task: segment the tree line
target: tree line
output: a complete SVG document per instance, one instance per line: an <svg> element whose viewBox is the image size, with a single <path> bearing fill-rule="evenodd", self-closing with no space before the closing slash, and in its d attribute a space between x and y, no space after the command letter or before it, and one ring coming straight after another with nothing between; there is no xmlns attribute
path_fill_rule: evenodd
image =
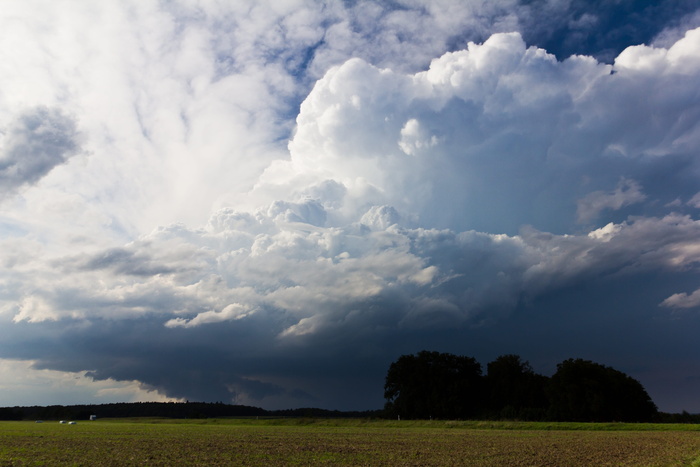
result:
<svg viewBox="0 0 700 467"><path fill-rule="evenodd" d="M386 377L384 390L386 416L405 419L508 419L595 422L640 422L663 421L656 406L640 382L616 369L583 359L568 359L558 364L556 373L548 377L535 373L528 362L513 354L502 355L487 365L486 374L482 374L482 367L474 358L438 352L423 351L413 355L403 355L390 365Z"/></svg>
<svg viewBox="0 0 700 467"><path fill-rule="evenodd" d="M530 364L517 355L503 355L488 364L484 375L481 366L474 358L438 352L423 351L413 355L403 355L391 364L386 375L384 389L385 405L383 410L343 411L312 408L269 410L250 406L200 402L147 402L88 405L13 407L0 408L0 420L88 420L92 414L100 418L148 417L183 418L267 417L346 418L457 419L490 419L567 421L700 423L700 414L679 413L679 414L660 413L641 383L616 369L583 359L568 359L558 364L556 373L548 377L535 373Z"/></svg>
<svg viewBox="0 0 700 467"><path fill-rule="evenodd" d="M60 405L44 406L10 407L0 408L0 420L89 420L91 415L96 415L98 419L103 418L121 418L144 417L182 419L227 418L250 418L254 417L267 418L285 417L314 418L378 418L382 415L380 410L368 411L346 411L328 410L316 408L303 408L276 410L268 410L252 406L228 404L221 402L212 403L202 402L132 402L128 403L94 404L90 405Z"/></svg>

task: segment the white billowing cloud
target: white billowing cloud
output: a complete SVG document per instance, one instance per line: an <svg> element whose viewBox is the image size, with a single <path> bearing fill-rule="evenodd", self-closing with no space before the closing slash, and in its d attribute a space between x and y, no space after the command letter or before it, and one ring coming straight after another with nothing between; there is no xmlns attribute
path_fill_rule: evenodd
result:
<svg viewBox="0 0 700 467"><path fill-rule="evenodd" d="M624 50L615 60L615 68L619 70L631 70L642 73L646 72L679 75L695 75L700 67L697 50L700 43L700 28L687 31L684 36L668 48L658 48L641 45L631 46ZM664 70L664 66L669 68Z"/></svg>
<svg viewBox="0 0 700 467"><path fill-rule="evenodd" d="M439 143L436 135L429 135L422 129L418 120L414 119L410 119L401 130L401 140L399 141L399 145L403 152L409 155L414 155L421 151L428 151Z"/></svg>
<svg viewBox="0 0 700 467"><path fill-rule="evenodd" d="M604 209L618 210L623 207L632 204L644 201L646 197L642 191L641 186L634 180L622 178L613 192L594 191L578 201L577 216L579 222L589 222L595 219Z"/></svg>
<svg viewBox="0 0 700 467"><path fill-rule="evenodd" d="M400 216L394 208L390 206L373 206L364 214L360 220L361 224L375 230L385 230L392 225L399 224L401 220Z"/></svg>
<svg viewBox="0 0 700 467"><path fill-rule="evenodd" d="M496 34L481 45L471 43L466 50L446 54L432 62L429 70L412 75L377 68L356 58L330 70L302 104L294 138L290 143L291 160L271 163L252 193L269 201L299 189L301 185L335 182L345 187L344 204L328 214L329 221L346 222L357 219L357 213L375 205L388 205L425 227L516 232L520 225L531 224L544 229L569 230L578 222L590 222L606 212L640 204L647 199L641 188L647 182L632 176L660 157L692 157L700 137L695 118L698 102L694 83L700 69L700 30L692 32L668 50L639 46L624 51L613 66L601 64L590 58L575 56L560 62L540 48L526 47L519 34ZM670 202L678 193L664 193Z"/></svg>
<svg viewBox="0 0 700 467"><path fill-rule="evenodd" d="M690 90L690 85L700 71L700 28L686 32L684 37L667 49L644 46L627 47L616 59L614 64L618 84L610 89L620 93L618 98L608 104L614 117L619 111L626 118L625 123L628 127L625 132L610 149L624 156L646 155L651 156L661 156L671 153L692 153L692 148L700 142L696 123L696 97ZM625 102L630 108L622 109L612 105ZM647 98L633 101L633 96L638 96L644 92ZM619 122L615 127L619 129Z"/></svg>
<svg viewBox="0 0 700 467"><path fill-rule="evenodd" d="M300 222L323 227L326 222L326 211L320 203L314 200L305 200L304 202L298 203L293 203L282 201L277 201L272 204L268 211L268 215L273 218L280 218L287 222Z"/></svg>

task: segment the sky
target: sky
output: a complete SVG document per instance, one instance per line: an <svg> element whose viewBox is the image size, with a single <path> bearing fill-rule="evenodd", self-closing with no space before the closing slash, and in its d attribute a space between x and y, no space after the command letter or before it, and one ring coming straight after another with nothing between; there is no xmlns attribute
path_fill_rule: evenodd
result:
<svg viewBox="0 0 700 467"><path fill-rule="evenodd" d="M7 0L0 15L0 406L187 400L235 403L271 409L305 407L350 410L382 408L385 371L399 356L428 350L472 356L484 366L501 354L518 354L540 374L551 375L566 358L582 358L611 366L639 380L662 411L700 413L700 53L700 9L695 1L511 0L277 1Z"/></svg>

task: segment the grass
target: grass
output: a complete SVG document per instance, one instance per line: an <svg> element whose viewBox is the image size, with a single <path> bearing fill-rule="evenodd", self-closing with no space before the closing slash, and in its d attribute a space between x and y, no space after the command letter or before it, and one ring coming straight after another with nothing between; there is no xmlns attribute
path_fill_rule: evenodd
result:
<svg viewBox="0 0 700 467"><path fill-rule="evenodd" d="M308 419L210 419L204 420L108 419L62 426L56 422L0 422L0 466L23 465L72 465L76 466L143 465L482 465L511 465L515 466L556 465L578 466L599 465L700 465L700 425L610 424L593 424L518 422L477 422Z"/></svg>

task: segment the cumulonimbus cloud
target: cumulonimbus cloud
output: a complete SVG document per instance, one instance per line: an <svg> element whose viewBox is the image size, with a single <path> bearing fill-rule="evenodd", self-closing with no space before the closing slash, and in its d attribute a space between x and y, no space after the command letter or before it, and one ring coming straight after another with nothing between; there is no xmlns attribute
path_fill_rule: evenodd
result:
<svg viewBox="0 0 700 467"><path fill-rule="evenodd" d="M125 245L44 256L29 243L15 242L21 252L0 249L0 264L13 264L2 271L2 316L12 325L45 328L68 322L77 324L67 332L86 348L109 349L113 358L83 357L101 377L136 379L180 398L189 391L208 398L244 391L277 394L305 393L302 384L273 363L296 352L306 356L317 341L339 346L351 336L371 349L384 339L427 329L451 329L505 320L518 305L590 278L632 276L650 271L686 273L699 265L700 223L669 201L690 198L699 190L694 184L654 186L652 175L662 169L670 180L683 179L685 171L698 171L694 155L700 139L696 120L700 99L696 91L700 70L700 30L693 30L668 49L640 46L624 51L611 66L580 55L561 61L540 48L527 46L518 33L495 34L485 42L435 58L427 70L415 73L377 67L361 59L351 59L329 70L316 84L301 106L287 157L272 161L237 199L246 202L216 210L205 225L194 227L176 224L159 228ZM97 342L89 332L112 327L130 331L128 345L116 338ZM176 365L152 342L157 342L183 360ZM687 303L690 297L676 297L663 305ZM54 357L68 368L68 355ZM582 231L580 220L594 224ZM188 354L185 343L198 350Z"/></svg>

